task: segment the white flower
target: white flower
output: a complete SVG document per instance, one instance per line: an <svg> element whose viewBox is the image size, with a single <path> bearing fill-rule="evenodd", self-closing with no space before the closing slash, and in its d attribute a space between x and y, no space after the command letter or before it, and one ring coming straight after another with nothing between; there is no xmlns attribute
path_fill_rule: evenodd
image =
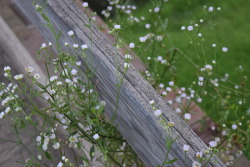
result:
<svg viewBox="0 0 250 167"><path fill-rule="evenodd" d="M50 46L52 46L52 43L50 42L47 44Z"/></svg>
<svg viewBox="0 0 250 167"><path fill-rule="evenodd" d="M211 146L212 148L217 146L217 142L215 141L210 141L209 144L210 148Z"/></svg>
<svg viewBox="0 0 250 167"><path fill-rule="evenodd" d="M171 92L172 90L172 88L168 87L167 86L166 91Z"/></svg>
<svg viewBox="0 0 250 167"><path fill-rule="evenodd" d="M40 142L42 138L40 137L42 136L37 136L36 139L37 142Z"/></svg>
<svg viewBox="0 0 250 167"><path fill-rule="evenodd" d="M53 146L54 149L59 149L60 145L61 144L57 142L57 144L56 142Z"/></svg>
<svg viewBox="0 0 250 167"><path fill-rule="evenodd" d="M79 46L78 44L73 44L73 48L77 49Z"/></svg>
<svg viewBox="0 0 250 167"><path fill-rule="evenodd" d="M159 34L156 38L156 40L161 41L163 40L163 37L160 35Z"/></svg>
<svg viewBox="0 0 250 167"><path fill-rule="evenodd" d="M46 48L46 43L42 43L41 48L42 49Z"/></svg>
<svg viewBox="0 0 250 167"><path fill-rule="evenodd" d="M134 43L130 43L129 46L129 48L134 48L135 46L135 44Z"/></svg>
<svg viewBox="0 0 250 167"><path fill-rule="evenodd" d="M221 7L218 7L217 10L220 11L221 9Z"/></svg>
<svg viewBox="0 0 250 167"><path fill-rule="evenodd" d="M126 69L130 67L130 64L128 63L124 63L124 68Z"/></svg>
<svg viewBox="0 0 250 167"><path fill-rule="evenodd" d="M189 31L193 31L193 26L188 26L187 29Z"/></svg>
<svg viewBox="0 0 250 167"><path fill-rule="evenodd" d="M66 46L69 46L69 44L67 43L63 44Z"/></svg>
<svg viewBox="0 0 250 167"><path fill-rule="evenodd" d="M233 124L232 127L233 130L237 129L237 125L235 124Z"/></svg>
<svg viewBox="0 0 250 167"><path fill-rule="evenodd" d="M60 161L57 165L57 167L63 167L63 163L61 162Z"/></svg>
<svg viewBox="0 0 250 167"><path fill-rule="evenodd" d="M202 158L203 153L201 152L196 152L196 157L198 158Z"/></svg>
<svg viewBox="0 0 250 167"><path fill-rule="evenodd" d="M82 6L85 8L88 7L88 2L84 2L83 4L82 2Z"/></svg>
<svg viewBox="0 0 250 167"><path fill-rule="evenodd" d="M202 37L202 34L200 33L198 33L198 37Z"/></svg>
<svg viewBox="0 0 250 167"><path fill-rule="evenodd" d="M96 134L92 137L96 140L99 139L99 134Z"/></svg>
<svg viewBox="0 0 250 167"><path fill-rule="evenodd" d="M189 145L185 144L183 146L183 150L186 152L188 152L190 147Z"/></svg>
<svg viewBox="0 0 250 167"><path fill-rule="evenodd" d="M58 76L54 76L50 77L50 82L52 82L58 79Z"/></svg>
<svg viewBox="0 0 250 167"><path fill-rule="evenodd" d="M164 84L159 84L160 89L161 88L164 88Z"/></svg>
<svg viewBox="0 0 250 167"><path fill-rule="evenodd" d="M70 30L68 33L69 36L73 36L74 34L73 30Z"/></svg>
<svg viewBox="0 0 250 167"><path fill-rule="evenodd" d="M181 30L185 30L186 28L187 27L183 26L182 25Z"/></svg>
<svg viewBox="0 0 250 167"><path fill-rule="evenodd" d="M154 115L157 117L161 115L162 114L161 110L158 109L154 111Z"/></svg>
<svg viewBox="0 0 250 167"><path fill-rule="evenodd" d="M158 56L157 59L158 61L162 61L162 56Z"/></svg>
<svg viewBox="0 0 250 167"><path fill-rule="evenodd" d="M147 39L147 37L139 37L140 42L145 42Z"/></svg>
<svg viewBox="0 0 250 167"><path fill-rule="evenodd" d="M4 73L4 77L8 77L10 75L8 73Z"/></svg>
<svg viewBox="0 0 250 167"><path fill-rule="evenodd" d="M12 69L8 66L5 66L4 69L4 71L10 71Z"/></svg>
<svg viewBox="0 0 250 167"><path fill-rule="evenodd" d="M182 112L180 108L176 108L176 112L179 113L181 113Z"/></svg>
<svg viewBox="0 0 250 167"><path fill-rule="evenodd" d="M78 71L74 69L72 69L71 74L73 75L77 75L77 73Z"/></svg>
<svg viewBox="0 0 250 167"><path fill-rule="evenodd" d="M216 47L216 44L212 44L212 47Z"/></svg>
<svg viewBox="0 0 250 167"><path fill-rule="evenodd" d="M199 162L195 161L192 163L192 167L201 167L201 164Z"/></svg>
<svg viewBox="0 0 250 167"><path fill-rule="evenodd" d="M155 104L155 101L153 100L152 99L149 103L151 106Z"/></svg>
<svg viewBox="0 0 250 167"><path fill-rule="evenodd" d="M8 114L10 112L11 108L9 107L8 106L5 110L5 114Z"/></svg>
<svg viewBox="0 0 250 167"><path fill-rule="evenodd" d="M62 82L60 81L56 83L57 86L61 86L62 84Z"/></svg>
<svg viewBox="0 0 250 167"><path fill-rule="evenodd" d="M189 113L185 113L184 117L186 120L190 120L191 118L191 114Z"/></svg>
<svg viewBox="0 0 250 167"><path fill-rule="evenodd" d="M125 54L125 59L129 60L132 59L132 56L128 54Z"/></svg>
<svg viewBox="0 0 250 167"><path fill-rule="evenodd" d="M40 77L40 75L39 74L35 74L33 77L36 79L39 79Z"/></svg>
<svg viewBox="0 0 250 167"><path fill-rule="evenodd" d="M173 86L174 85L174 81L170 81L169 84L169 86Z"/></svg>
<svg viewBox="0 0 250 167"><path fill-rule="evenodd" d="M84 45L81 45L82 50L87 50L88 46L87 44L82 44Z"/></svg>
<svg viewBox="0 0 250 167"><path fill-rule="evenodd" d="M36 157L40 160L42 160L42 156L40 155L39 155Z"/></svg>
<svg viewBox="0 0 250 167"><path fill-rule="evenodd" d="M149 29L151 25L150 24L146 24L145 27L147 29Z"/></svg>
<svg viewBox="0 0 250 167"><path fill-rule="evenodd" d="M200 23L203 23L204 20L202 19L200 19Z"/></svg>
<svg viewBox="0 0 250 167"><path fill-rule="evenodd" d="M209 71L211 71L213 67L212 66L212 65L207 64L206 66L205 64L205 69Z"/></svg>
<svg viewBox="0 0 250 167"><path fill-rule="evenodd" d="M202 77L199 77L199 81L204 81L204 77L200 76Z"/></svg>
<svg viewBox="0 0 250 167"><path fill-rule="evenodd" d="M114 25L114 28L117 29L121 29L121 25Z"/></svg>
<svg viewBox="0 0 250 167"><path fill-rule="evenodd" d="M80 62L76 62L76 66L81 66L81 62L79 61Z"/></svg>
<svg viewBox="0 0 250 167"><path fill-rule="evenodd" d="M227 134L227 133L224 129L222 132L222 136L226 136Z"/></svg>
<svg viewBox="0 0 250 167"><path fill-rule="evenodd" d="M198 98L197 101L199 103L203 102L202 101L202 98Z"/></svg>
<svg viewBox="0 0 250 167"><path fill-rule="evenodd" d="M29 73L33 72L34 70L34 68L30 66L29 66L26 68L24 69Z"/></svg>
<svg viewBox="0 0 250 167"><path fill-rule="evenodd" d="M4 111L3 113L2 111L0 114L0 119L2 119L5 115Z"/></svg>
<svg viewBox="0 0 250 167"><path fill-rule="evenodd" d="M16 80L21 80L23 78L23 74L18 74L20 75L15 75L14 78Z"/></svg>
<svg viewBox="0 0 250 167"><path fill-rule="evenodd" d="M224 52L228 52L228 48L226 47L222 47L222 51Z"/></svg>
<svg viewBox="0 0 250 167"><path fill-rule="evenodd" d="M155 7L154 10L155 13L157 13L161 10L160 9L159 7Z"/></svg>
<svg viewBox="0 0 250 167"><path fill-rule="evenodd" d="M208 8L209 13L210 12L213 12L214 8L212 6Z"/></svg>

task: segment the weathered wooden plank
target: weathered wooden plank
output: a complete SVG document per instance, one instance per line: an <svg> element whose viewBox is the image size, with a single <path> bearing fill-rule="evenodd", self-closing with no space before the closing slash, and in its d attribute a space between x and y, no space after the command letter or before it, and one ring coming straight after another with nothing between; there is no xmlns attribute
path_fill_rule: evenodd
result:
<svg viewBox="0 0 250 167"><path fill-rule="evenodd" d="M178 140L173 146L170 153L169 158L178 158L179 160L171 166L186 166L184 162L185 157L182 148L182 144L189 144L191 148L187 155L187 161L189 165L194 159L196 151L204 151L207 147L186 124L166 103L154 89L143 78L132 66L127 73L121 88L119 105L115 122L118 126L119 130L147 166L157 166L163 162L167 151L165 147L165 141L166 135L162 127L158 123L148 102L153 99L155 100L158 108L164 111L164 117L168 120L175 122L173 136L179 136ZM92 50L87 51L88 57L87 61L92 63L96 69L94 81L98 79L97 89L101 96L107 103L106 113L110 117L114 114L117 91L116 82L117 84L116 73L116 58L118 59L118 66L123 67L124 61L120 55L116 57L117 52L110 42L102 35L96 26L92 26L92 31L85 26L88 24L88 18L69 0L49 0L48 5L46 9L46 13L50 18L57 30L62 30L63 34L60 40L62 47L65 41L72 45L74 41L66 34L70 30L74 30L76 35L75 39L79 44L84 43L92 46ZM21 7L23 11L31 20L49 41L53 41L53 37L50 31L42 25L44 21L40 15L35 10L32 4L33 0L16 0L16 3ZM208 163L208 166L224 166L224 164L216 157ZM217 165L212 161L217 160ZM122 69L119 73L122 75ZM40 1L45 3L45 0Z"/></svg>

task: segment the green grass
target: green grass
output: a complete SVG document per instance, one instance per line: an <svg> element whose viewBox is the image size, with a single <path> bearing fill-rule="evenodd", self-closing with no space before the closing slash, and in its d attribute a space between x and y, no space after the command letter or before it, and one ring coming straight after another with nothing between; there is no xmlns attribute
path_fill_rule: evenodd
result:
<svg viewBox="0 0 250 167"><path fill-rule="evenodd" d="M171 38L171 40L165 38L164 42L158 42L154 45L158 55L152 53L153 45L148 47L147 44L143 44L143 47L134 49L137 54L148 66L149 71L155 71L150 68L163 68L153 66L147 63L146 57L150 56L155 58L158 56L165 56L167 51L174 46L184 51L188 46L190 41L189 36L193 36L194 32L181 31L181 26L187 26L204 18L204 11L203 6L213 6L216 15L212 17L208 23L204 25L200 32L203 34L202 38L197 37L197 39L189 49L187 56L190 60L202 67L206 64L211 64L211 61L216 59L216 64L214 67L214 72L222 77L225 73L229 73L229 80L240 86L244 76L250 77L250 72L249 68L250 60L250 28L249 11L250 1L242 0L228 0L224 1L220 0L201 1L197 0L182 1L174 0L169 0L164 6L160 12L162 21L166 20L168 34ZM208 96L202 99L207 102L201 104L202 107L211 118L220 125L224 123L232 123L236 121L240 121L244 124L242 128L249 132L250 125L248 119L250 119L246 111L250 106L250 94L246 100L246 104L237 107L233 104L238 104L239 97L231 101L226 111L221 108L221 104L217 104L219 99L214 99ZM151 13L147 12L152 6L150 1L147 3L139 4L138 9L134 15L139 18L142 16L152 19L136 24L127 24L122 26L123 30L120 34L127 43L133 42L139 45L139 37L144 36L149 32L160 33L157 27L153 30L149 30L145 29L144 25L149 22L153 23L157 17L150 17ZM190 87L193 81L197 81L198 71L186 58L181 58L176 64L176 68L172 69L172 72L166 72L163 77L159 79L161 83L167 84L169 80L174 80L178 86ZM113 22L121 23L128 17L121 16ZM228 47L229 51L225 54L220 50L223 46ZM250 90L250 78L245 83L245 88ZM238 69L239 65L243 65L244 71L240 73ZM227 94L223 95L217 98L226 99ZM210 47L214 43L218 44L216 48ZM245 150L246 155L250 158L249 151ZM221 11L217 12L216 8L221 6ZM234 89L234 86L228 84L230 88ZM177 52L177 57L182 57ZM204 37L204 41L200 40ZM203 51L201 48L202 44ZM206 13L208 13L206 8Z"/></svg>

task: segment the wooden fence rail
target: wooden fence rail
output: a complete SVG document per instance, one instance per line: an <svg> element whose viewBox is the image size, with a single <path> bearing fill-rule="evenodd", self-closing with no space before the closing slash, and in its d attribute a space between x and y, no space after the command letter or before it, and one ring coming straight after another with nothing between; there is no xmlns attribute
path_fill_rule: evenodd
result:
<svg viewBox="0 0 250 167"><path fill-rule="evenodd" d="M163 163L167 150L165 146L166 135L162 126L157 121L153 113L152 107L148 104L150 100L155 100L157 107L162 111L164 116L167 121L172 121L176 124L173 129L173 135L179 138L172 147L169 155L169 159L177 158L180 159L171 166L179 167L186 166L184 162L185 157L182 148L184 144L190 145L190 150L187 154L187 161L190 166L195 159L195 152L200 151L204 151L207 147L185 122L173 111L147 81L132 67L126 73L124 81L121 87L119 105L115 122L118 126L120 132L147 166L156 166ZM106 111L107 116L111 117L114 113L117 93L116 64L116 59L117 51L112 45L98 29L94 24L91 30L85 26L89 24L89 18L76 6L72 0L49 0L45 10L46 15L48 15L57 31L62 30L62 36L59 42L62 47L66 41L72 46L74 42L66 33L72 29L75 33L75 40L80 44L84 44L92 45L92 49L87 50L88 57L87 61L91 61L96 70L94 75L93 83L98 79L97 89L101 98L107 102ZM40 31L47 40L53 42L54 38L51 31L47 28L43 26L44 20L36 11L32 3L35 0L14 0L23 12ZM206 166L216 166L220 167L225 165L215 156ZM122 67L124 63L122 56L118 55L118 66ZM119 73L120 77L123 72L123 68ZM40 0L41 3L45 3L45 0Z"/></svg>

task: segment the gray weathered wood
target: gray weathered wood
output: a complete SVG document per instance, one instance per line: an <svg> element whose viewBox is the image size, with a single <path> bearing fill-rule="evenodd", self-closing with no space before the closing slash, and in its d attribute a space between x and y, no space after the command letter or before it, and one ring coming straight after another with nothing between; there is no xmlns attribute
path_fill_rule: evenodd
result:
<svg viewBox="0 0 250 167"><path fill-rule="evenodd" d="M179 160L172 165L177 167L186 166L184 162L185 157L182 148L183 144L187 144L191 146L190 150L187 154L187 161L190 165L195 159L195 152L200 151L204 151L207 147L201 140L173 110L166 103L160 96L142 77L132 66L127 73L121 88L119 104L115 122L118 126L120 132L133 148L142 160L148 166L157 166L163 162L167 151L165 147L165 141L166 135L162 127L157 121L154 115L151 106L147 103L152 99L156 101L157 107L164 112L164 117L168 120L174 121L173 135L178 137L178 141L173 145L168 159L178 158ZM116 76L116 57L118 60L118 66L123 67L124 59L119 54L118 58L116 50L112 45L100 32L96 26L92 26L92 31L85 26L89 23L87 17L75 6L71 0L49 0L45 12L49 16L57 31L62 30L63 34L59 41L62 47L66 41L72 46L73 40L67 34L68 30L72 30L76 33L75 40L80 44L85 43L92 46L92 50L87 51L89 63L91 59L93 65L96 69L94 83L98 78L97 90L100 94L100 97L107 102L106 114L110 117L114 114L117 91L116 85L117 81ZM20 6L23 11L38 28L48 41L54 41L52 34L48 28L44 27L41 23L46 23L43 19L35 10L35 8L32 4L33 0L16 0L16 3ZM216 157L208 163L208 166L224 166L224 164ZM122 67L118 75L122 75L123 68ZM40 2L45 2L45 0L41 0ZM217 164L213 162L216 160Z"/></svg>

